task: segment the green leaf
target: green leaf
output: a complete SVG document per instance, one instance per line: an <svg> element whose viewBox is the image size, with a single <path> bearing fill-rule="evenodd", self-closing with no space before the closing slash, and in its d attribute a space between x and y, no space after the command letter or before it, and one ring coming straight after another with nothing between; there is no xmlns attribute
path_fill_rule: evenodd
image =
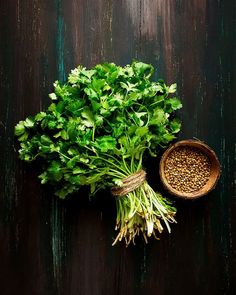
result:
<svg viewBox="0 0 236 295"><path fill-rule="evenodd" d="M59 162L53 161L49 167L47 171L48 171L48 177L50 180L59 181L62 179L63 174L61 169L60 164Z"/></svg>
<svg viewBox="0 0 236 295"><path fill-rule="evenodd" d="M138 127L135 132L136 135L142 137L148 133L148 131L149 131L147 126L142 126L144 127Z"/></svg>
<svg viewBox="0 0 236 295"><path fill-rule="evenodd" d="M65 107L65 109L71 114L76 117L79 116L82 110L83 105L83 101L81 100L77 100L75 101L71 101L68 106L68 103Z"/></svg>
<svg viewBox="0 0 236 295"><path fill-rule="evenodd" d="M53 143L49 136L45 135L42 135L40 138L41 143L46 146L49 146Z"/></svg>
<svg viewBox="0 0 236 295"><path fill-rule="evenodd" d="M181 127L181 123L178 119L174 119L174 120L170 122L170 128L172 133L177 133L179 132Z"/></svg>
<svg viewBox="0 0 236 295"><path fill-rule="evenodd" d="M66 105L64 101L59 101L56 106L56 111L61 114L64 110L65 109L65 105Z"/></svg>
<svg viewBox="0 0 236 295"><path fill-rule="evenodd" d="M167 133L163 135L162 136L161 141L166 144L173 140L175 137L173 134Z"/></svg>
<svg viewBox="0 0 236 295"><path fill-rule="evenodd" d="M25 141L28 139L29 134L30 133L26 132L24 133L19 137L18 138L18 139L20 142Z"/></svg>
<svg viewBox="0 0 236 295"><path fill-rule="evenodd" d="M48 182L48 176L47 172L44 172L37 177L40 179L41 179L41 183L44 184Z"/></svg>
<svg viewBox="0 0 236 295"><path fill-rule="evenodd" d="M69 184L65 184L63 188L55 192L55 196L56 194L59 198L64 199L67 195L72 193L73 192L77 190L77 187L75 185Z"/></svg>
<svg viewBox="0 0 236 295"><path fill-rule="evenodd" d="M21 143L19 154L21 159L29 162L41 158L37 165L42 165L43 169L39 177L42 183L49 183L55 186L56 193L60 198L64 198L69 194L74 192L84 185L90 186L90 190L93 195L100 189L121 184L123 178L142 168L143 155L156 156L160 149L168 145L179 131L181 126L180 121L176 119L174 111L182 107L180 100L170 95L176 91L176 83L169 86L161 79L156 82L151 79L154 69L151 65L143 62L135 61L130 65L122 67L112 63L105 63L97 65L90 69L80 66L70 72L66 84L55 80L53 92L49 96L53 101L46 110L19 122L15 128L15 133ZM128 224L133 227L136 214L132 208L138 204L135 200L121 199L123 209L133 216ZM144 216L145 212L137 218L137 226ZM122 213L119 208L118 212ZM138 206L135 210L139 210Z"/></svg>
<svg viewBox="0 0 236 295"><path fill-rule="evenodd" d="M91 99L97 99L98 97L98 96L97 92L93 89L88 87L89 88L85 88L84 91L89 97Z"/></svg>
<svg viewBox="0 0 236 295"><path fill-rule="evenodd" d="M171 85L168 90L169 93L175 93L176 92L177 84L175 83Z"/></svg>
<svg viewBox="0 0 236 295"><path fill-rule="evenodd" d="M147 119L148 113L146 112L134 112L133 114L133 118L135 122L138 126L143 126L145 123Z"/></svg>
<svg viewBox="0 0 236 295"><path fill-rule="evenodd" d="M68 139L72 140L70 141L75 141L77 138L77 134L78 134L77 130L76 126L77 127L75 122L69 122L67 127L67 131Z"/></svg>
<svg viewBox="0 0 236 295"><path fill-rule="evenodd" d="M57 104L53 103L48 107L48 110L52 112L55 111L56 111L56 105Z"/></svg>
<svg viewBox="0 0 236 295"><path fill-rule="evenodd" d="M24 121L20 121L15 127L15 134L16 136L20 136L25 133L26 130L25 129Z"/></svg>
<svg viewBox="0 0 236 295"><path fill-rule="evenodd" d="M61 130L60 134L62 139L67 140L69 139L69 136L67 131L65 130Z"/></svg>
<svg viewBox="0 0 236 295"><path fill-rule="evenodd" d="M74 156L79 154L78 149L75 147L71 146L68 150L69 151L67 151L70 156Z"/></svg>
<svg viewBox="0 0 236 295"><path fill-rule="evenodd" d="M94 117L95 121L95 125L97 126L101 126L103 123L103 117L100 115L95 115L95 119Z"/></svg>
<svg viewBox="0 0 236 295"><path fill-rule="evenodd" d="M72 170L73 175L74 174L82 174L86 172L86 170L79 167L75 168Z"/></svg>
<svg viewBox="0 0 236 295"><path fill-rule="evenodd" d="M69 177L68 180L71 184L76 185L80 185L81 181L81 177L78 175L73 175Z"/></svg>
<svg viewBox="0 0 236 295"><path fill-rule="evenodd" d="M127 93L129 92L133 92L137 90L136 85L138 84L136 83L137 84L132 84L127 81L126 83L122 82L120 82L121 87L127 91Z"/></svg>
<svg viewBox="0 0 236 295"><path fill-rule="evenodd" d="M145 75L147 78L151 76L153 74L154 70L153 66L152 65L141 62L134 62L132 63L132 67L133 69L135 74L141 77Z"/></svg>
<svg viewBox="0 0 236 295"><path fill-rule="evenodd" d="M50 99L53 100L57 100L58 99L55 93L50 93L49 96Z"/></svg>
<svg viewBox="0 0 236 295"><path fill-rule="evenodd" d="M67 162L67 167L69 168L73 168L79 161L80 155L78 155L74 157Z"/></svg>
<svg viewBox="0 0 236 295"><path fill-rule="evenodd" d="M91 86L97 93L101 93L101 89L102 91L106 83L104 79L93 79L92 82Z"/></svg>
<svg viewBox="0 0 236 295"><path fill-rule="evenodd" d="M34 126L34 122L33 119L29 118L25 118L27 119L24 121L24 126L28 128L32 128Z"/></svg>
<svg viewBox="0 0 236 295"><path fill-rule="evenodd" d="M90 78L97 72L94 70L85 70L87 71L83 71L82 73L89 78Z"/></svg>
<svg viewBox="0 0 236 295"><path fill-rule="evenodd" d="M163 86L161 84L157 83L155 86L156 93L157 92L163 93L164 91Z"/></svg>
<svg viewBox="0 0 236 295"><path fill-rule="evenodd" d="M85 119L81 122L87 127L93 127L94 125L94 118L93 113L89 110L91 109L86 108L82 111L81 116Z"/></svg>
<svg viewBox="0 0 236 295"><path fill-rule="evenodd" d="M156 108L149 122L149 125L162 125L166 123L167 122L167 118L166 114L163 109L159 108Z"/></svg>
<svg viewBox="0 0 236 295"><path fill-rule="evenodd" d="M102 151L100 152L107 152L107 151L115 149L116 145L116 139L111 136L104 136L97 138L95 144L96 147Z"/></svg>
<svg viewBox="0 0 236 295"><path fill-rule="evenodd" d="M182 104L178 98L171 98L167 100L166 101L167 109L168 107L172 109L170 110L177 110L181 108L182 108Z"/></svg>
<svg viewBox="0 0 236 295"><path fill-rule="evenodd" d="M40 113L36 114L35 118L36 122L37 120L38 122L43 120L46 116L47 115L46 112L38 112Z"/></svg>

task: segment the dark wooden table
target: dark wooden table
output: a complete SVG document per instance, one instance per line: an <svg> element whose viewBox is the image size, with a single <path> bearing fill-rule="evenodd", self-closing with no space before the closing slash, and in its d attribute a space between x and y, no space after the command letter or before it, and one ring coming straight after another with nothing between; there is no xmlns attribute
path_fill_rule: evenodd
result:
<svg viewBox="0 0 236 295"><path fill-rule="evenodd" d="M0 0L0 96L0 295L71 295L156 294L160 295L181 294L236 294L236 194L235 190L236 76L236 22L236 4L234 0L98 0ZM89 201L84 190L64 202L56 199L50 191L41 186L37 178L38 169L21 162L17 154L18 147L13 135L13 128L18 121L43 109L50 103L47 94L52 91L52 83L57 79L64 80L71 68L81 64L89 67L103 61L113 61L124 66L134 58L151 63L157 68L158 74L169 82L178 82L178 94L182 99L184 107L180 114L183 124L183 128L179 138L189 138L196 137L206 142L216 151L222 165L222 176L216 189L208 196L193 202L176 201L178 225L173 226L172 235L164 234L160 241L152 241L147 245L140 243L127 249L122 244L112 248L111 243L114 237L115 209L114 201L107 192L101 192L96 199ZM158 164L157 160L153 175L154 182Z"/></svg>

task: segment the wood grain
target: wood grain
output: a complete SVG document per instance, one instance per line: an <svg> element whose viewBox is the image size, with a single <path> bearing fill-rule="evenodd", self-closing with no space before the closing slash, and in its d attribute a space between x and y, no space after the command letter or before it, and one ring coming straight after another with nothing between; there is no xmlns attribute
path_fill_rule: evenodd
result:
<svg viewBox="0 0 236 295"><path fill-rule="evenodd" d="M236 184L235 164L236 154L235 117L236 101L235 53L236 41L236 1L189 0L90 0L86 1L80 0L10 0L0 2L0 197L0 293L4 295L56 295L164 294L236 294ZM57 79L64 80L70 70L79 64L90 66L103 61L111 61L123 65L135 58L152 63L157 69L156 77L162 77L170 83L177 81L179 94L183 101L184 107L180 114L183 124L183 128L179 138L183 139L196 137L206 142L216 151L222 166L222 176L216 189L208 196L194 202L176 201L178 225L173 226L172 235L164 234L160 241L151 241L147 246L140 241L127 249L122 245L111 247L112 240L115 236L115 204L108 192L101 192L96 199L89 201L85 189L65 201L57 200L48 187L42 187L37 178L39 167L29 166L18 159L17 151L18 147L13 135L13 129L16 122L45 108L50 103L47 94L52 91L52 83ZM155 188L160 187L157 181L158 159L149 164L149 177Z"/></svg>

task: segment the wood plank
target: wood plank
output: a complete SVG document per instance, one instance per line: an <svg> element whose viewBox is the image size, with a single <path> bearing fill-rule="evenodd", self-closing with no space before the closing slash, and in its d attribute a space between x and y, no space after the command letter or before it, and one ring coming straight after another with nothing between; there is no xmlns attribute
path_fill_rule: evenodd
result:
<svg viewBox="0 0 236 295"><path fill-rule="evenodd" d="M236 1L188 0L122 0L118 1L108 0L58 0L52 1L30 0L15 1L0 1L0 172L0 290L3 295L79 294L83 295L138 294L234 294L236 290L235 282L236 278L236 211L235 139L236 116L235 85ZM52 91L52 83L57 79L64 80L71 69L80 63L89 67L103 61L112 61L123 66L134 58L152 63L157 69L156 77L162 77L170 83L177 81L179 94L184 106L180 114L183 124L183 128L179 138L191 138L195 136L209 144L218 154L222 167L222 176L218 188L208 196L193 202L176 200L178 225L173 225L171 235L163 234L160 241L151 241L147 246L141 242L126 249L123 244L111 247L112 240L115 236L115 203L108 192L102 192L93 200L88 200L85 189L64 202L54 197L50 187L42 187L37 178L39 168L22 163L18 158L17 151L18 147L13 135L13 129L16 122L45 108L50 103L47 94ZM157 176L158 158L150 163L148 169L150 181L156 189L160 187Z"/></svg>

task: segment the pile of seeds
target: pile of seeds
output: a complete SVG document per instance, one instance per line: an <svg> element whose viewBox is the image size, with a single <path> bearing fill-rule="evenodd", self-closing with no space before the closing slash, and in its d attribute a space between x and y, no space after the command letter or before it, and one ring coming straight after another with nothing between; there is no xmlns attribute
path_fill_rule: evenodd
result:
<svg viewBox="0 0 236 295"><path fill-rule="evenodd" d="M166 177L167 181L172 187L180 192L191 193L199 190L205 185L208 180L210 176L210 171L211 165L208 157L202 152L198 148L184 146L180 146L173 150L166 159L164 172Z"/></svg>

